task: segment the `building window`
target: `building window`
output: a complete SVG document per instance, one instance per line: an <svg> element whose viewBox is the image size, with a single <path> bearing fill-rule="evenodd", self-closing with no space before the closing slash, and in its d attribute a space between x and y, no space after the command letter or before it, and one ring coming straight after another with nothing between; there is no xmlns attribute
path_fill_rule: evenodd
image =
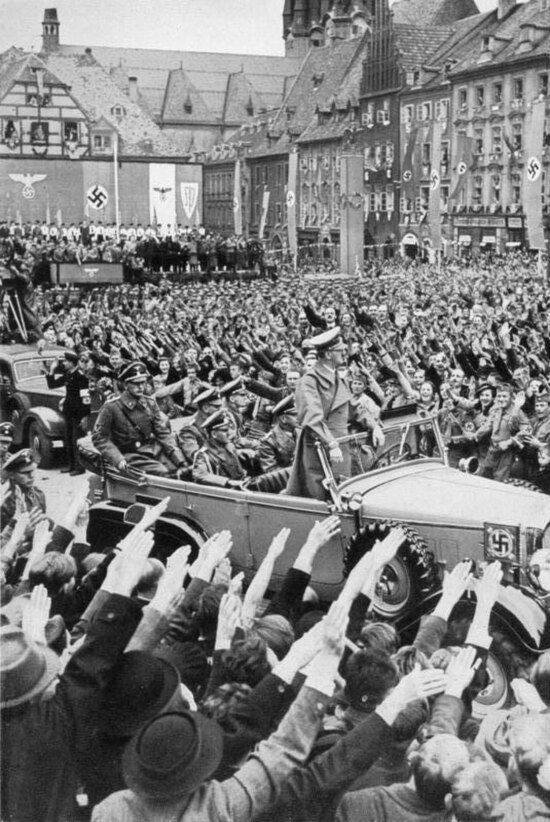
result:
<svg viewBox="0 0 550 822"><path fill-rule="evenodd" d="M440 190L441 212L448 212L448 205L450 190L448 185L440 185Z"/></svg>
<svg viewBox="0 0 550 822"><path fill-rule="evenodd" d="M49 122L36 121L38 122L31 122L30 127L30 140L31 144L35 145L48 143L49 135Z"/></svg>
<svg viewBox="0 0 550 822"><path fill-rule="evenodd" d="M78 142L78 123L75 121L63 121L63 138L64 142Z"/></svg>
<svg viewBox="0 0 550 822"><path fill-rule="evenodd" d="M423 105L421 104L417 104L416 109L416 118L419 122L423 120Z"/></svg>
<svg viewBox="0 0 550 822"><path fill-rule="evenodd" d="M539 79L538 88L539 95L548 96L549 81L549 77L548 73L544 73L539 75Z"/></svg>
<svg viewBox="0 0 550 822"><path fill-rule="evenodd" d="M387 199L386 190L381 190L378 195L379 201L379 209L382 213L387 211Z"/></svg>
<svg viewBox="0 0 550 822"><path fill-rule="evenodd" d="M522 101L524 94L524 87L523 78L515 78L513 82L513 99L517 101Z"/></svg>
<svg viewBox="0 0 550 822"><path fill-rule="evenodd" d="M474 133L474 152L478 155L482 155L484 151L483 130L481 129L476 129Z"/></svg>
<svg viewBox="0 0 550 822"><path fill-rule="evenodd" d="M460 88L458 91L458 105L460 109L466 109L468 102L468 92L467 88Z"/></svg>
<svg viewBox="0 0 550 822"><path fill-rule="evenodd" d="M93 136L93 148L99 151L106 150L110 150L111 146L111 135L95 134Z"/></svg>
<svg viewBox="0 0 550 822"><path fill-rule="evenodd" d="M475 175L473 183L473 199L477 204L481 204L483 196L483 177L480 175Z"/></svg>
<svg viewBox="0 0 550 822"><path fill-rule="evenodd" d="M436 102L435 107L435 118L441 120L448 119L450 107L450 99L443 99Z"/></svg>
<svg viewBox="0 0 550 822"><path fill-rule="evenodd" d="M475 98L477 107L483 107L485 100L485 90L484 86L478 86L475 90Z"/></svg>
<svg viewBox="0 0 550 822"><path fill-rule="evenodd" d="M492 126L491 135L491 154L502 154L502 127L498 125Z"/></svg>
<svg viewBox="0 0 550 822"><path fill-rule="evenodd" d="M392 166L394 161L394 145L392 142L388 142L385 147L386 161L387 166Z"/></svg>
<svg viewBox="0 0 550 822"><path fill-rule="evenodd" d="M420 190L421 194L420 201L420 205L423 210L427 209L429 205L430 191L430 186L422 186Z"/></svg>
<svg viewBox="0 0 550 822"><path fill-rule="evenodd" d="M412 73L412 86L416 86L420 85L421 74L419 69L415 69Z"/></svg>
<svg viewBox="0 0 550 822"><path fill-rule="evenodd" d="M386 186L386 202L388 211L393 211L395 207L395 194L393 186Z"/></svg>
<svg viewBox="0 0 550 822"><path fill-rule="evenodd" d="M276 223L281 224L282 222L282 205L279 201L275 205L275 219Z"/></svg>
<svg viewBox="0 0 550 822"><path fill-rule="evenodd" d="M124 116L125 112L124 108L121 105L117 105L113 107L112 106L111 111L112 115L118 118Z"/></svg>
<svg viewBox="0 0 550 822"><path fill-rule="evenodd" d="M403 119L403 123L406 124L412 123L414 116L414 105L407 105L403 107L402 115Z"/></svg>
<svg viewBox="0 0 550 822"><path fill-rule="evenodd" d="M444 176L448 172L449 158L449 150L450 146L448 141L442 141L441 146L441 171Z"/></svg>
<svg viewBox="0 0 550 822"><path fill-rule="evenodd" d="M518 151L522 149L523 145L523 138L522 131L523 125L520 120L515 120L512 124L512 143L514 151Z"/></svg>
<svg viewBox="0 0 550 822"><path fill-rule="evenodd" d="M429 165L431 161L431 143L422 143L422 165Z"/></svg>
<svg viewBox="0 0 550 822"><path fill-rule="evenodd" d="M501 184L502 182L500 174L496 173L491 176L491 190L492 200L493 204L499 204L501 200Z"/></svg>
<svg viewBox="0 0 550 822"><path fill-rule="evenodd" d="M425 102L422 107L423 109L423 115L422 119L425 120L431 120L432 116L432 106L431 102Z"/></svg>
<svg viewBox="0 0 550 822"><path fill-rule="evenodd" d="M521 174L512 174L512 202L515 204L521 204Z"/></svg>
<svg viewBox="0 0 550 822"><path fill-rule="evenodd" d="M371 191L368 196L369 208L369 212L373 212L377 211L377 196L375 192Z"/></svg>
<svg viewBox="0 0 550 822"><path fill-rule="evenodd" d="M497 105L502 103L503 95L503 86L501 82L495 82L492 87L492 103Z"/></svg>
<svg viewBox="0 0 550 822"><path fill-rule="evenodd" d="M41 94L36 91L27 93L25 98L27 105L37 107L45 107L49 106L51 101L51 97L49 93Z"/></svg>

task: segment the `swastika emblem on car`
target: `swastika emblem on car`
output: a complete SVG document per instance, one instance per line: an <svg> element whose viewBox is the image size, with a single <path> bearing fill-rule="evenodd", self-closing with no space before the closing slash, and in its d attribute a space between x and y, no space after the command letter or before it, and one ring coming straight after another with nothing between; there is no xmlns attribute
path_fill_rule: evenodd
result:
<svg viewBox="0 0 550 822"><path fill-rule="evenodd" d="M540 160L534 156L529 159L527 166L527 175L530 182L535 182L539 177L541 173L542 168Z"/></svg>
<svg viewBox="0 0 550 822"><path fill-rule="evenodd" d="M97 209L105 208L109 199L109 195L106 189L101 184L97 184L90 187L87 192L87 201L92 208Z"/></svg>
<svg viewBox="0 0 550 822"><path fill-rule="evenodd" d="M504 558L508 557L513 553L514 545L514 540L512 535L507 530L497 528L491 530L488 535L488 540L487 545L489 553L496 558Z"/></svg>

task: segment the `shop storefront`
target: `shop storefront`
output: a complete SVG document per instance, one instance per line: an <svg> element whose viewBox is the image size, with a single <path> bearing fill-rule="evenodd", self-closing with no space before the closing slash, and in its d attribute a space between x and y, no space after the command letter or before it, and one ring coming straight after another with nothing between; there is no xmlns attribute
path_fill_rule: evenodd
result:
<svg viewBox="0 0 550 822"><path fill-rule="evenodd" d="M453 244L457 253L493 252L499 254L504 253L509 249L522 247L524 243L524 218L520 216L507 216L468 214L453 217Z"/></svg>

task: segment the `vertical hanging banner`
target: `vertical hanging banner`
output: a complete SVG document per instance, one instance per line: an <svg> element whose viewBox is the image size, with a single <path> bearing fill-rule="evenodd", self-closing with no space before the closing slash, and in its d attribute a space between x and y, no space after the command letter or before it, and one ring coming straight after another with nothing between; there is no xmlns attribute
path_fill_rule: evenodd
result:
<svg viewBox="0 0 550 822"><path fill-rule="evenodd" d="M235 162L234 171L234 192L233 201L234 223L234 231L235 235L242 235L242 213L241 190L241 174L240 161L238 158Z"/></svg>
<svg viewBox="0 0 550 822"><path fill-rule="evenodd" d="M440 189L441 145L441 137L442 125L440 121L436 120L433 127L432 140L432 158L430 178L429 212L431 241L434 251L439 251L441 247L441 204L440 199L441 193Z"/></svg>
<svg viewBox="0 0 550 822"><path fill-rule="evenodd" d="M414 161L414 154L418 132L418 128L415 128L410 131L408 142L405 151L402 170L402 196L408 200L414 201L415 195L415 169L416 165Z"/></svg>
<svg viewBox="0 0 550 822"><path fill-rule="evenodd" d="M183 226L201 226L202 202L202 165L189 163L188 164L177 164L176 169L177 195L176 205L177 211L177 223Z"/></svg>
<svg viewBox="0 0 550 822"><path fill-rule="evenodd" d="M457 176L455 187L450 197L453 201L457 200L460 193L464 188L469 178L470 173L474 170L477 164L477 157L474 153L474 138L463 135L457 135L457 164L455 168Z"/></svg>
<svg viewBox="0 0 550 822"><path fill-rule="evenodd" d="M288 238L289 250L295 259L297 252L297 215L296 210L297 206L296 199L297 174L298 166L298 153L296 147L289 153L288 180L286 197L287 217Z"/></svg>
<svg viewBox="0 0 550 822"><path fill-rule="evenodd" d="M150 163L149 168L149 221L152 225L156 221L157 225L161 225L165 228L168 224L172 226L176 224L176 182L175 165L171 163Z"/></svg>
<svg viewBox="0 0 550 822"><path fill-rule="evenodd" d="M526 118L524 150L525 164L524 170L523 201L526 218L527 235L530 249L545 249L545 243L542 208L542 157L545 111L546 100L542 99L533 102L531 109Z"/></svg>
<svg viewBox="0 0 550 822"><path fill-rule="evenodd" d="M270 196L270 192L265 186L262 199L262 209L258 236L261 241L263 238L266 223L269 205Z"/></svg>

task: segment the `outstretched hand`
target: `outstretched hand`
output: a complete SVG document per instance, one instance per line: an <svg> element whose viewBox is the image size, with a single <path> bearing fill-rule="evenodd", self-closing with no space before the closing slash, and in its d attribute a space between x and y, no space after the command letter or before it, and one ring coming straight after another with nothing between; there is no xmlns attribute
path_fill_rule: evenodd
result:
<svg viewBox="0 0 550 822"><path fill-rule="evenodd" d="M154 535L150 532L145 532L136 525L132 531L117 545L120 550L109 565L102 589L107 591L129 597L138 583L145 568L146 563L154 543Z"/></svg>
<svg viewBox="0 0 550 822"><path fill-rule="evenodd" d="M447 677L447 685L445 691L446 694L461 698L464 691L472 681L477 670L481 663L481 659L476 659L477 650L472 646L465 646L453 657L449 663L445 672Z"/></svg>
<svg viewBox="0 0 550 822"><path fill-rule="evenodd" d="M45 645L46 639L45 628L49 618L51 603L44 585L38 585L34 587L23 611L22 620L22 628L26 636L37 643Z"/></svg>

